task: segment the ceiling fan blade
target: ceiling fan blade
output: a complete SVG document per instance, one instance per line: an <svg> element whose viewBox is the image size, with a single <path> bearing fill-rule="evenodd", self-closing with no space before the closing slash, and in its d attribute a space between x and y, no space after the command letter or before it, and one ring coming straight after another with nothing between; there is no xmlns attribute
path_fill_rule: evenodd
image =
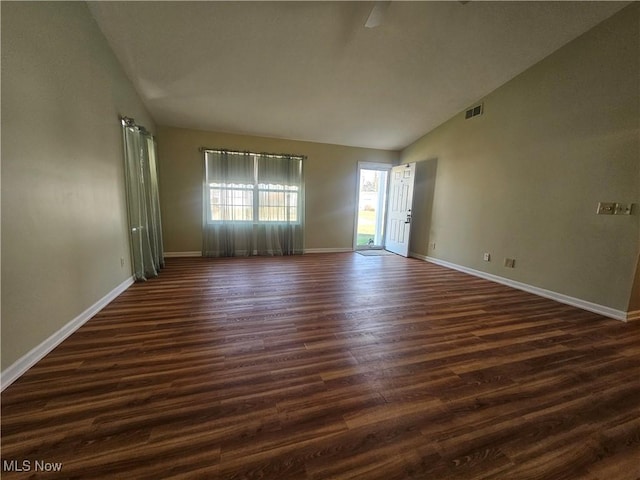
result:
<svg viewBox="0 0 640 480"><path fill-rule="evenodd" d="M371 11L365 24L365 28L374 28L382 24L384 19L385 14L389 5L390 5L391 1L376 1Z"/></svg>

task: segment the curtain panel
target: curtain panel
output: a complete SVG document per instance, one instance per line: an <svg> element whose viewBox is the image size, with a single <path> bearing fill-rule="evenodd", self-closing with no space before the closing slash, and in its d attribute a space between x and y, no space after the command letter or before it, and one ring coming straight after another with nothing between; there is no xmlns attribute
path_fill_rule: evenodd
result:
<svg viewBox="0 0 640 480"><path fill-rule="evenodd" d="M304 225L304 202L303 157L235 152L204 150L205 176L203 212L203 256L213 257L261 255L290 255L303 253Z"/></svg>
<svg viewBox="0 0 640 480"><path fill-rule="evenodd" d="M161 219L159 197L156 146L153 137L140 127L136 126L131 119L122 119L124 143L125 179L133 271L136 280L143 281L158 275L159 271L164 265Z"/></svg>

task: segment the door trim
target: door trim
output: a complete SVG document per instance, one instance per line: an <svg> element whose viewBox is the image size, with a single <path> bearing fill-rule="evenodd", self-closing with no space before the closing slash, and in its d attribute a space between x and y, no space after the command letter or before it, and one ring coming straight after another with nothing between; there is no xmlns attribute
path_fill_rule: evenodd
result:
<svg viewBox="0 0 640 480"><path fill-rule="evenodd" d="M358 217L359 195L361 177L360 173L362 169L371 170L377 170L390 172L395 165L386 163L358 161L357 164L355 209L353 239L353 251L364 249L364 248L358 247L357 242ZM385 208L384 217L382 221L385 228L385 233L383 236L382 246L377 246L376 249L384 249L384 245L386 240L386 221L389 187L389 181L387 181L385 192L387 197L387 201L385 203Z"/></svg>

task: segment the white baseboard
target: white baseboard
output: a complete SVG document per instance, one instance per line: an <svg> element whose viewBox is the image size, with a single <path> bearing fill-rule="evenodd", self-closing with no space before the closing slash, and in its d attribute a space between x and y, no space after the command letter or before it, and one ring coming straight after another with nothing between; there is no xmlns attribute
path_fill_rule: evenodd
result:
<svg viewBox="0 0 640 480"><path fill-rule="evenodd" d="M543 297L547 298L611 318L625 322L634 318L633 315L640 316L640 312L627 312L598 304L524 283L477 270L432 257L417 254L412 252L410 256L475 276Z"/></svg>
<svg viewBox="0 0 640 480"><path fill-rule="evenodd" d="M324 253L337 253L354 252L353 248L313 248L309 249L305 249L304 252L305 254Z"/></svg>
<svg viewBox="0 0 640 480"><path fill-rule="evenodd" d="M201 251L187 251L185 252L165 252L163 253L164 257L168 258L175 257L199 257L203 256Z"/></svg>
<svg viewBox="0 0 640 480"><path fill-rule="evenodd" d="M635 310L637 311L631 311L627 312L626 317L626 321L636 321L640 320L640 310Z"/></svg>
<svg viewBox="0 0 640 480"><path fill-rule="evenodd" d="M102 298L65 325L59 330L8 367L1 373L0 384L0 391L3 391L23 374L79 328L97 313L134 283L134 278L130 277L124 281Z"/></svg>

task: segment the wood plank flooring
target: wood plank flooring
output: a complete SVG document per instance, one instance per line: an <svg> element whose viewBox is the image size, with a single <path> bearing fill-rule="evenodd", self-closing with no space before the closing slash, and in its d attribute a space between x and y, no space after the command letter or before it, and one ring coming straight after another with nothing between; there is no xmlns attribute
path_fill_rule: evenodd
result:
<svg viewBox="0 0 640 480"><path fill-rule="evenodd" d="M444 479L637 480L640 476L640 322L626 324L424 262L395 256L369 257L349 253L278 258L214 259L169 259L160 277L131 287L2 393L2 478L145 479ZM46 466L36 462L61 463L61 471L35 471Z"/></svg>

